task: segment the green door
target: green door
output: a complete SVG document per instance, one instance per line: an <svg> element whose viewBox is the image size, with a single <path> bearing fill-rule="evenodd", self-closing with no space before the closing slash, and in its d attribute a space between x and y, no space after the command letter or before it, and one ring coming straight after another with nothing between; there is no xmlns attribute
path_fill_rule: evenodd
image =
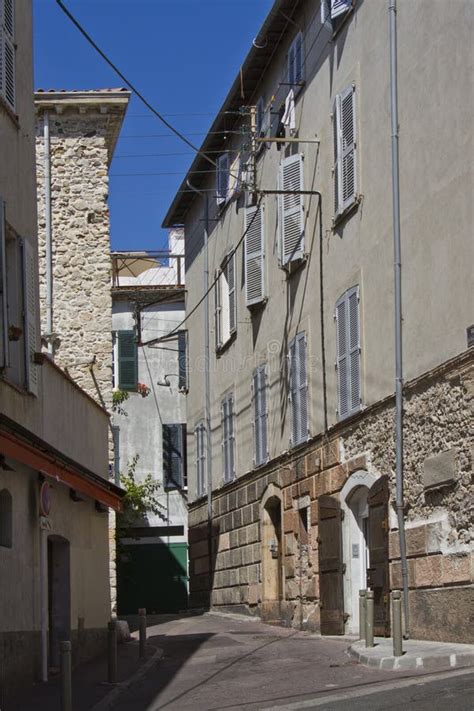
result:
<svg viewBox="0 0 474 711"><path fill-rule="evenodd" d="M187 551L188 547L186 543L174 544L150 544L120 545L117 557L117 573L118 615L136 614L139 608L145 607L149 614L171 613L186 609L188 593L187 588Z"/></svg>

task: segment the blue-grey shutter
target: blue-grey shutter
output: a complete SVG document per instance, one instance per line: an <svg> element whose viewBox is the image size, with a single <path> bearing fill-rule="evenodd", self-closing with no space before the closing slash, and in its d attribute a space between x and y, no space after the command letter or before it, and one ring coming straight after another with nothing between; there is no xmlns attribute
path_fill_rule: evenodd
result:
<svg viewBox="0 0 474 711"><path fill-rule="evenodd" d="M228 399L224 398L221 404L221 419L222 441L221 445L222 447L223 469L223 476L225 483L228 479L228 457L229 459L228 450L228 429L227 400Z"/></svg>
<svg viewBox="0 0 474 711"><path fill-rule="evenodd" d="M182 331L178 333L178 367L179 377L178 384L180 390L185 390L187 387L187 369L186 336L186 332Z"/></svg>
<svg viewBox="0 0 474 711"><path fill-rule="evenodd" d="M352 0L331 0L331 18L334 19L344 13L348 11L352 5Z"/></svg>
<svg viewBox="0 0 474 711"><path fill-rule="evenodd" d="M331 0L321 0L320 7L321 19L321 23L323 24L327 21L330 16L330 10Z"/></svg>
<svg viewBox="0 0 474 711"><path fill-rule="evenodd" d="M8 316L7 309L7 279L6 256L6 237L5 214L5 203L0 196L0 368L6 368L9 364Z"/></svg>
<svg viewBox="0 0 474 711"><path fill-rule="evenodd" d="M293 339L290 344L289 352L290 399L291 423L290 442L293 446L298 443L299 421L298 394L299 396L297 377L297 352L296 339Z"/></svg>
<svg viewBox="0 0 474 711"><path fill-rule="evenodd" d="M303 78L303 37L301 31L297 36L295 40L295 53L294 62L295 70L294 83L298 84L302 82Z"/></svg>
<svg viewBox="0 0 474 711"><path fill-rule="evenodd" d="M26 238L22 243L23 263L24 317L26 382L28 392L38 395L38 382L39 378L38 367L35 363L35 354L37 349L38 333L37 325L38 313L38 299L37 286L38 266L34 249Z"/></svg>
<svg viewBox="0 0 474 711"><path fill-rule="evenodd" d="M304 254L304 205L303 196L297 193L303 190L303 157L299 154L287 157L283 160L280 166L279 189L285 191L291 191L296 194L279 195L280 210L281 258L281 264L285 265L294 260L300 259Z"/></svg>
<svg viewBox="0 0 474 711"><path fill-rule="evenodd" d="M259 406L258 387L259 389L259 372L257 368L253 373L251 390L252 394L252 420L254 439L254 465L257 466L260 464L259 458L260 454L260 429Z"/></svg>
<svg viewBox="0 0 474 711"><path fill-rule="evenodd" d="M166 488L183 488L185 485L185 425L181 424L162 424L163 453L163 472L164 484Z"/></svg>
<svg viewBox="0 0 474 711"><path fill-rule="evenodd" d="M12 110L15 110L15 37L14 0L4 0L0 5L0 10L3 4L3 16L0 16L0 95L2 95Z"/></svg>
<svg viewBox="0 0 474 711"><path fill-rule="evenodd" d="M266 462L268 458L267 427L267 393L266 370L266 366L261 366L259 369L259 416L260 438L260 465Z"/></svg>
<svg viewBox="0 0 474 711"><path fill-rule="evenodd" d="M195 429L195 454L196 476L196 480L197 484L196 489L198 497L203 495L205 490L204 467L204 427L203 423L199 423Z"/></svg>
<svg viewBox="0 0 474 711"><path fill-rule="evenodd" d="M119 381L119 389L126 391L136 391L138 382L138 359L136 337L134 331L120 331L117 333L118 345L118 359Z"/></svg>
<svg viewBox="0 0 474 711"><path fill-rule="evenodd" d="M237 306L236 301L236 277L235 270L236 264L234 251L233 250L228 260L226 268L228 284L229 304L229 329L231 335L237 330L237 315L236 310Z"/></svg>
<svg viewBox="0 0 474 711"><path fill-rule="evenodd" d="M217 159L216 188L216 196L217 204L225 203L228 197L229 179L229 157L228 153L225 153Z"/></svg>
<svg viewBox="0 0 474 711"><path fill-rule="evenodd" d="M250 207L246 209L245 216L246 235L245 238L245 274L246 304L249 306L261 302L264 297L264 220L263 205L259 207Z"/></svg>
<svg viewBox="0 0 474 711"><path fill-rule="evenodd" d="M341 126L340 95L336 95L333 110L334 153L333 183L334 185L334 215L337 217L342 211L342 186L341 182L342 178L342 153L341 130Z"/></svg>
<svg viewBox="0 0 474 711"><path fill-rule="evenodd" d="M231 396L230 394L228 402L228 413L229 423L228 427L229 441L229 480L233 479L235 475L235 436L234 429L235 425L234 414L234 403L232 394Z"/></svg>
<svg viewBox="0 0 474 711"><path fill-rule="evenodd" d="M307 345L305 332L297 335L297 363L298 371L297 375L299 395L299 433L298 442L305 441L308 437L308 395L307 372Z"/></svg>
<svg viewBox="0 0 474 711"><path fill-rule="evenodd" d="M342 156L342 209L344 210L354 203L356 196L356 123L355 100L355 90L352 85L341 94L340 105L340 109Z"/></svg>
<svg viewBox="0 0 474 711"><path fill-rule="evenodd" d="M338 396L338 418L342 419L357 411L360 407L361 401L360 376L360 327L359 304L359 290L357 286L351 288L341 296L336 305L337 364Z"/></svg>
<svg viewBox="0 0 474 711"><path fill-rule="evenodd" d="M215 325L216 345L216 349L222 348L222 320L221 313L222 315L221 298L221 285L222 273L218 271L215 286Z"/></svg>

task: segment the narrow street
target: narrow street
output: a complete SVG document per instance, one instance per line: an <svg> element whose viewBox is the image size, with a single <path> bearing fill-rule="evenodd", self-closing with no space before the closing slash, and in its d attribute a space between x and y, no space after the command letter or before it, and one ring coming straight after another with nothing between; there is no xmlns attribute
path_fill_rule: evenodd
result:
<svg viewBox="0 0 474 711"><path fill-rule="evenodd" d="M279 709L283 710L310 709L384 709L407 708L421 710L430 708L462 710L472 708L474 677L470 669L453 671L437 670L430 674L382 671L358 665L347 657L348 640L322 639L318 636L264 624L244 618L207 614L203 616L173 620L148 629L149 643L163 649L163 655L147 674L116 699L110 707L119 711L154 711L160 709Z"/></svg>

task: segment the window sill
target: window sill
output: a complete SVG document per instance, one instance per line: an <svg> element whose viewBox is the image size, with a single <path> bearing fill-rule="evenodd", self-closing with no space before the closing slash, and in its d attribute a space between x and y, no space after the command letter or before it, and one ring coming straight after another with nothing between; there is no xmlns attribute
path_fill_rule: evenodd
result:
<svg viewBox="0 0 474 711"><path fill-rule="evenodd" d="M295 273L305 266L308 258L308 254L304 254L300 257L289 261L284 264L280 262L280 267L286 274L286 278L288 279Z"/></svg>
<svg viewBox="0 0 474 711"><path fill-rule="evenodd" d="M25 396L34 396L33 393L28 392L28 390L24 387L15 383L6 376L4 375L0 375L0 382L4 383L9 387L16 391L18 393Z"/></svg>
<svg viewBox="0 0 474 711"><path fill-rule="evenodd" d="M17 129L18 131L20 128L20 124L18 115L14 111L6 101L3 97L0 97L0 107L9 117Z"/></svg>
<svg viewBox="0 0 474 711"><path fill-rule="evenodd" d="M237 331L235 330L224 343L216 347L216 356L219 357L226 351L235 340L237 336Z"/></svg>
<svg viewBox="0 0 474 711"><path fill-rule="evenodd" d="M356 212L359 206L362 201L362 196L358 195L353 203L349 206L341 213L337 216L333 218L332 227L333 231L340 225L349 217Z"/></svg>
<svg viewBox="0 0 474 711"><path fill-rule="evenodd" d="M333 25L333 30L330 42L332 42L335 40L342 29L347 23L349 18L353 15L354 9L354 4L353 4L343 15L336 19L335 28Z"/></svg>

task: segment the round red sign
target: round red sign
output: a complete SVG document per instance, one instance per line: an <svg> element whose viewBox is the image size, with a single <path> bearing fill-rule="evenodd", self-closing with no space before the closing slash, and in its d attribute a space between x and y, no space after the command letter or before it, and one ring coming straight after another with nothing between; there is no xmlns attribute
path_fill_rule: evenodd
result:
<svg viewBox="0 0 474 711"><path fill-rule="evenodd" d="M51 502L50 485L46 481L41 484L39 499L40 511L41 515L46 517L49 516L51 506Z"/></svg>

